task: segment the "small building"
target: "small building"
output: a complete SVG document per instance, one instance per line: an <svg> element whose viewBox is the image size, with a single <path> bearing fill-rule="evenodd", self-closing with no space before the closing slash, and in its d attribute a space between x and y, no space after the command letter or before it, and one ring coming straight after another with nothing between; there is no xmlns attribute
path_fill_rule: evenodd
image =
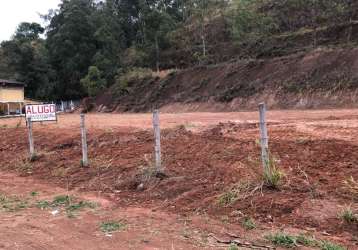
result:
<svg viewBox="0 0 358 250"><path fill-rule="evenodd" d="M21 115L24 104L24 92L25 84L20 82L0 79L0 115Z"/></svg>

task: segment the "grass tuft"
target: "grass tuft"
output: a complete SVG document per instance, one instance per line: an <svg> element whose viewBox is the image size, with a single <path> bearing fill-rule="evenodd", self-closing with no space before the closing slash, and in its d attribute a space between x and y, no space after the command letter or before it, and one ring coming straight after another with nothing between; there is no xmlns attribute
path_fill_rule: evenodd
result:
<svg viewBox="0 0 358 250"><path fill-rule="evenodd" d="M319 246L319 242L313 237L304 235L305 234L301 234L296 237L296 242L301 245L309 247L315 247Z"/></svg>
<svg viewBox="0 0 358 250"><path fill-rule="evenodd" d="M278 233L267 235L265 238L272 242L274 244L278 246L284 246L282 247L292 248L297 246L297 241L296 237L286 234L282 232L278 232Z"/></svg>
<svg viewBox="0 0 358 250"><path fill-rule="evenodd" d="M246 198L253 195L255 192L261 188L261 185L255 185L255 183L248 181L244 181L237 183L224 193L219 196L217 201L218 205L223 206L229 206L236 202L237 200Z"/></svg>
<svg viewBox="0 0 358 250"><path fill-rule="evenodd" d="M37 201L36 203L36 207L43 210L48 208L49 206L50 208L50 202L49 202L45 200L40 200L42 201Z"/></svg>
<svg viewBox="0 0 358 250"><path fill-rule="evenodd" d="M71 218L75 217L77 212L83 209L88 208L93 209L97 207L97 204L92 202L84 201L77 201L75 198L68 195L61 195L55 197L52 202L46 201L47 200L38 201L36 204L37 207L41 209L55 208L64 207L65 210L68 217Z"/></svg>
<svg viewBox="0 0 358 250"><path fill-rule="evenodd" d="M218 200L218 204L221 206L228 206L234 203L234 202L238 200L238 192L237 194L236 190L230 190L220 195L220 196Z"/></svg>
<svg viewBox="0 0 358 250"><path fill-rule="evenodd" d="M246 217L242 223L243 227L247 230L252 230L256 228L256 224L254 220L252 218L248 217L247 218Z"/></svg>
<svg viewBox="0 0 358 250"><path fill-rule="evenodd" d="M15 196L7 196L3 194L0 194L0 211L11 212L16 212L18 211L26 208L29 207L29 204L27 200L23 200Z"/></svg>
<svg viewBox="0 0 358 250"><path fill-rule="evenodd" d="M267 239L277 246L279 246L289 248L293 248L297 247L301 245L308 247L318 247L322 250L345 250L347 249L343 247L334 243L328 241L316 240L314 237L308 236L301 234L297 236L290 235L283 232L277 232L279 233L271 234L264 237Z"/></svg>
<svg viewBox="0 0 358 250"><path fill-rule="evenodd" d="M343 209L339 216L343 221L349 224L355 223L358 222L358 215L354 213L354 212L351 207L352 206L347 206L347 207Z"/></svg>
<svg viewBox="0 0 358 250"><path fill-rule="evenodd" d="M33 191L29 194L33 197L38 196L39 193L37 191Z"/></svg>
<svg viewBox="0 0 358 250"><path fill-rule="evenodd" d="M348 192L349 193L354 197L352 198L358 199L358 183L351 175L351 177L343 182L344 186L344 187Z"/></svg>
<svg viewBox="0 0 358 250"><path fill-rule="evenodd" d="M321 242L320 246L321 250L347 250L347 248L341 246L333 243L332 242L324 241L322 242Z"/></svg>
<svg viewBox="0 0 358 250"><path fill-rule="evenodd" d="M278 168L276 164L276 160L269 153L269 159L267 163L268 169L267 168L264 172L263 180L265 185L266 186L273 189L278 189L281 184L282 179L284 176L283 172Z"/></svg>
<svg viewBox="0 0 358 250"><path fill-rule="evenodd" d="M235 244L231 244L228 248L227 250L239 250L238 246Z"/></svg>

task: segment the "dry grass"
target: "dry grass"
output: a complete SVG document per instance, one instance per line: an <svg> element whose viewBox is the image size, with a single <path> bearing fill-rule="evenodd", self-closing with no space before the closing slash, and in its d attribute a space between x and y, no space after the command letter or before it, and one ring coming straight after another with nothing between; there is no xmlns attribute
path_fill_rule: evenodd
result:
<svg viewBox="0 0 358 250"><path fill-rule="evenodd" d="M351 175L351 177L343 182L344 187L345 191L352 195L354 199L358 199L358 183Z"/></svg>

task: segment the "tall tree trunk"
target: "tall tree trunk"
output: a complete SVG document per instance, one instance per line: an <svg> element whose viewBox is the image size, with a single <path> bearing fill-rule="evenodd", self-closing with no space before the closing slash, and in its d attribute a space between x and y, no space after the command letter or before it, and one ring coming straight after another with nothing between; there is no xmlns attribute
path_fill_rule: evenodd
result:
<svg viewBox="0 0 358 250"><path fill-rule="evenodd" d="M206 49L206 45L205 28L205 10L204 1L202 5L201 16L201 35L202 43L203 55L204 60L205 58L207 53Z"/></svg>
<svg viewBox="0 0 358 250"><path fill-rule="evenodd" d="M350 43L351 41L352 34L353 30L353 22L352 17L350 17L349 24L349 26L347 38L347 43Z"/></svg>
<svg viewBox="0 0 358 250"><path fill-rule="evenodd" d="M159 56L160 57L159 45L158 38L158 34L155 35L155 40L156 56L156 67L158 74L160 70Z"/></svg>
<svg viewBox="0 0 358 250"><path fill-rule="evenodd" d="M313 45L315 49L317 46L317 28L315 25L313 33Z"/></svg>
<svg viewBox="0 0 358 250"><path fill-rule="evenodd" d="M205 36L203 33L201 37L202 38L202 42L203 54L204 59L206 56L206 41Z"/></svg>

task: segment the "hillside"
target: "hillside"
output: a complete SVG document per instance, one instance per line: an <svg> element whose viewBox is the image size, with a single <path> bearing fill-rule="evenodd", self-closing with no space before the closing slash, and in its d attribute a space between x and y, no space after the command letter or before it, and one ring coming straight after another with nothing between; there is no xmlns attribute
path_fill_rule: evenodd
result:
<svg viewBox="0 0 358 250"><path fill-rule="evenodd" d="M347 107L356 106L357 101L358 73L358 48L318 48L309 52L302 52L287 56L268 59L252 60L243 60L210 66L199 66L171 73L163 79L158 78L146 78L134 81L130 83L126 92L118 95L114 86L97 98L96 103L99 111L130 111L134 112L149 111L155 106L167 111L233 111L256 108L257 104L262 101L266 102L270 108L314 108Z"/></svg>
<svg viewBox="0 0 358 250"><path fill-rule="evenodd" d="M330 15L323 5L319 8L321 20L315 20L306 5L292 7L289 0L283 2L262 5L259 13L266 11L270 17L274 17L278 27L267 34L261 34L259 30L252 39L252 32L246 32L241 43L232 41L232 34L227 32L228 21L220 15L212 18L205 23L207 50L207 56L199 64L193 55L198 52L195 46L185 46L191 38L191 44L200 44L200 26L187 25L176 31L176 44L162 53L161 64L169 73L143 73L143 69L133 68L124 82L120 79L113 85L95 99L97 112L142 112L149 111L156 107L169 112L198 111L235 111L256 109L258 103L264 101L273 109L282 109L355 107L357 98L358 23L355 19L357 6L353 5L349 21ZM292 15L286 20L286 15Z"/></svg>
<svg viewBox="0 0 358 250"><path fill-rule="evenodd" d="M0 77L25 82L27 97L48 102L77 99L96 100L97 110L106 111L146 111L157 105L168 110L175 105L184 110L227 110L250 109L261 100L266 100L274 108L322 107L333 106L338 107L355 105L350 95L355 86L354 67L351 63L358 43L358 4L351 0L185 0L119 1L70 0L61 2L56 9L43 16L46 26L35 23L20 23L11 40L0 43Z"/></svg>

